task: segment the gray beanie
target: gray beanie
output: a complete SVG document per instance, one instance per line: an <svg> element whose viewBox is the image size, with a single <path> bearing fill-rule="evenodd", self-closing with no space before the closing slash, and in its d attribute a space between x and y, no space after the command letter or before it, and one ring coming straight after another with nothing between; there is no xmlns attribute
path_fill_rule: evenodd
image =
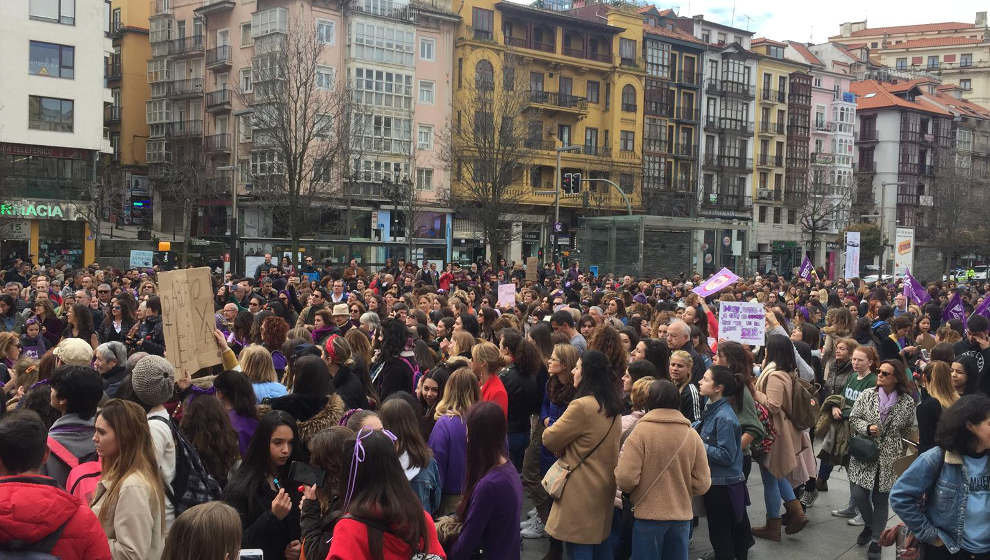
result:
<svg viewBox="0 0 990 560"><path fill-rule="evenodd" d="M135 394L145 406L152 407L157 406L169 401L173 397L174 385L174 366L164 358L156 355L149 355L140 359L134 367L131 376L133 390Z"/></svg>

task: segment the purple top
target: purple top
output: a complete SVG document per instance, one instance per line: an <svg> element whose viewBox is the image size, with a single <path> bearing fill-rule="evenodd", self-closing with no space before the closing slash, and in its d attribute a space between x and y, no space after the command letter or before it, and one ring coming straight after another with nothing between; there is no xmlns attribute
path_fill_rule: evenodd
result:
<svg viewBox="0 0 990 560"><path fill-rule="evenodd" d="M233 410L229 410L228 415L231 423L238 437L239 448L242 458L246 455L248 447L258 425L259 421L253 418L243 417Z"/></svg>
<svg viewBox="0 0 990 560"><path fill-rule="evenodd" d="M462 419L458 416L444 415L438 419L431 433L428 444L432 450L438 466L442 490L443 494L461 494L466 474L466 446L467 440L466 427Z"/></svg>
<svg viewBox="0 0 990 560"><path fill-rule="evenodd" d="M522 504L522 488L519 476L512 463L508 461L502 465L494 467L478 481L473 491L460 535L448 556L448 560L468 560L477 549L483 549L487 558L496 558L508 560L519 560L521 552L519 524Z"/></svg>

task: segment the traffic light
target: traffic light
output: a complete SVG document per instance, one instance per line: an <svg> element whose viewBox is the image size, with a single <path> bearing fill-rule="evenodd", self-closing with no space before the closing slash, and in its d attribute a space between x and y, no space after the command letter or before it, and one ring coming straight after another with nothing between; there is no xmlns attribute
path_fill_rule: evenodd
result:
<svg viewBox="0 0 990 560"><path fill-rule="evenodd" d="M581 173L563 173L562 178L561 191L565 194L579 194L581 187Z"/></svg>

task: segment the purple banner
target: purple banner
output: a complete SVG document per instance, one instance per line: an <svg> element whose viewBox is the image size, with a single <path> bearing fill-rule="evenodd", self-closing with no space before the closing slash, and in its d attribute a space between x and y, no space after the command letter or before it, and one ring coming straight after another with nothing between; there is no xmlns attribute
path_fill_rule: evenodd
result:
<svg viewBox="0 0 990 560"><path fill-rule="evenodd" d="M727 268L722 268L719 272L703 282L699 286L695 287L692 291L703 297L707 297L720 291L737 281L740 278Z"/></svg>
<svg viewBox="0 0 990 560"><path fill-rule="evenodd" d="M962 323L964 329L967 329L967 320L961 294L956 292L945 307L942 317L943 322L946 322L952 319L959 319Z"/></svg>
<svg viewBox="0 0 990 560"><path fill-rule="evenodd" d="M932 299L931 297L923 286L913 277L908 269L906 268L903 288L903 295L910 301L912 301L918 305L923 305Z"/></svg>
<svg viewBox="0 0 990 560"><path fill-rule="evenodd" d="M979 304L975 310L974 309L973 315L981 315L989 319L990 319L990 296L984 295L983 301Z"/></svg>
<svg viewBox="0 0 990 560"><path fill-rule="evenodd" d="M807 255L805 255L801 264L799 271L798 276L806 281L810 279L812 275L813 267L811 262Z"/></svg>

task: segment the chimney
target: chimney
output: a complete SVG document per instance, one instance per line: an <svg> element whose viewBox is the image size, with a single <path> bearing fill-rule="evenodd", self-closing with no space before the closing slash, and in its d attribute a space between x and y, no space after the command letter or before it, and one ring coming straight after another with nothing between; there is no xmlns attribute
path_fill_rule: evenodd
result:
<svg viewBox="0 0 990 560"><path fill-rule="evenodd" d="M851 32L855 33L856 32L863 30L867 28L867 20L863 20L863 21L851 23Z"/></svg>
<svg viewBox="0 0 990 560"><path fill-rule="evenodd" d="M849 37L851 34L851 26L852 24L847 22L840 24L840 35L843 37Z"/></svg>
<svg viewBox="0 0 990 560"><path fill-rule="evenodd" d="M980 12L976 12L975 22L975 26L979 28L987 28L987 11L982 11Z"/></svg>

